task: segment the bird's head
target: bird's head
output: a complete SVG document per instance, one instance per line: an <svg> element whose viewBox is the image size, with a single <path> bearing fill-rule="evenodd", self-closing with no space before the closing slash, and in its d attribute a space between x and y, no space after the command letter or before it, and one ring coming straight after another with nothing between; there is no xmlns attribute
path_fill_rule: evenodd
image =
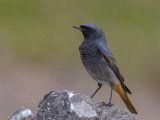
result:
<svg viewBox="0 0 160 120"><path fill-rule="evenodd" d="M90 39L95 40L100 38L105 37L103 31L97 26L93 24L83 24L79 26L73 26L73 27L78 29L81 30L85 39Z"/></svg>

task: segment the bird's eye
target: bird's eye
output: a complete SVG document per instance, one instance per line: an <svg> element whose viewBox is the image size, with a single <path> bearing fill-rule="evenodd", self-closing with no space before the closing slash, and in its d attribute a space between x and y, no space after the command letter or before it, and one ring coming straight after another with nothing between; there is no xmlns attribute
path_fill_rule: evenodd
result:
<svg viewBox="0 0 160 120"><path fill-rule="evenodd" d="M83 29L84 29L84 26L81 25L80 27Z"/></svg>
<svg viewBox="0 0 160 120"><path fill-rule="evenodd" d="M93 31L93 29L89 27L88 26L88 31Z"/></svg>

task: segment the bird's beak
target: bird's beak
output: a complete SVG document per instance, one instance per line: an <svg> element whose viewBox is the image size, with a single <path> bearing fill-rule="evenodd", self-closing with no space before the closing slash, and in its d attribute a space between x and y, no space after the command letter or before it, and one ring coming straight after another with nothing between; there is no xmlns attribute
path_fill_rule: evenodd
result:
<svg viewBox="0 0 160 120"><path fill-rule="evenodd" d="M79 26L71 26L74 28L81 30L81 31L83 30L85 29L83 29Z"/></svg>

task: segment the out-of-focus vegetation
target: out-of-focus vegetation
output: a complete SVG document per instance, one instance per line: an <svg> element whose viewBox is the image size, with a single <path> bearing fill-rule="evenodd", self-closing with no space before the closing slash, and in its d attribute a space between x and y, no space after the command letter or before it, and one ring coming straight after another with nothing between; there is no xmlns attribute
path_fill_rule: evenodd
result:
<svg viewBox="0 0 160 120"><path fill-rule="evenodd" d="M63 76L66 71L71 71L69 75L72 80L67 80L68 89L74 87L72 86L78 87L78 83L80 82L76 77L88 79L81 82L81 84L86 84L86 90L92 80L84 70L82 65L80 63L79 53L78 48L83 39L82 33L72 28L73 25L78 25L86 23L90 23L98 25L99 27L103 29L106 35L108 44L116 59L128 85L133 89L134 93L132 97L137 102L134 102L142 115L140 115L141 119L149 113L149 111L153 112L150 117L145 117L149 120L151 116L156 118L156 114L159 109L159 107L155 104L157 100L160 100L160 96L158 92L160 89L160 73L159 75L160 67L160 1L154 0L109 0L100 0L102 1L94 0L80 1L68 0L64 1L60 0L2 0L0 2L0 71L1 71L0 75L1 90L0 95L3 99L0 103L0 113L7 113L7 114L0 115L4 120L11 111L10 106L6 106L12 102L8 99L13 99L12 96L6 96L3 94L13 94L9 90L14 91L15 86L13 87L10 82L14 82L15 78L14 77L6 78L6 76L14 76L25 75L20 79L26 78L26 68L29 72L33 65L38 64L36 74L46 75L45 80L39 89L38 85L36 94L40 90L45 94L46 90L43 85L47 79L48 73L56 72L59 76ZM57 78L53 75L50 79L58 79L60 89L65 89L65 86L63 82L61 84L60 80L64 81L65 77L60 77ZM145 111L148 104L156 111L152 110ZM51 66L44 69L50 69L48 70L39 72L38 70L44 68L44 66ZM151 104L145 101L149 98L154 98L150 100L153 104ZM88 92L88 94L97 87L96 85L91 87L92 90ZM10 71L16 71L18 68L19 72L10 74ZM23 89L17 89L23 92L18 95L24 94ZM39 102L37 97L37 101L34 101L34 105ZM78 90L82 92L81 90L83 86L80 86ZM73 75L75 68L78 72ZM25 105L31 106L32 102L30 103ZM39 93L38 97L44 95ZM143 94L147 95L144 97L140 96ZM4 111L4 105L6 104L5 112ZM35 84L39 82L33 80ZM50 84L55 84L54 80ZM53 90L51 85L49 90ZM136 98L137 93L140 97ZM23 97L20 101L24 101ZM15 104L21 106L23 104ZM11 108L15 108L14 104ZM20 64L21 67L16 67ZM39 66L43 66L43 67L38 68ZM18 94L17 91L14 95ZM31 72L34 74L34 70ZM26 84L32 84L31 82ZM8 87L10 84L10 90ZM32 90L35 90L34 86ZM147 96L149 94L153 96ZM142 104L146 102L144 106ZM105 95L106 91L104 91Z"/></svg>

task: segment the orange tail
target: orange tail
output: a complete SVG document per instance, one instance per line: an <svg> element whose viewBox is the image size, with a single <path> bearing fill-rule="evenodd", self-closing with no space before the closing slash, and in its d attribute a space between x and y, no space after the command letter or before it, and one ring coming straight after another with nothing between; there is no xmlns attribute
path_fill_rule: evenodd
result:
<svg viewBox="0 0 160 120"><path fill-rule="evenodd" d="M113 88L120 96L124 102L131 113L138 114L135 108L129 98L127 94L124 90L120 84L115 84Z"/></svg>

